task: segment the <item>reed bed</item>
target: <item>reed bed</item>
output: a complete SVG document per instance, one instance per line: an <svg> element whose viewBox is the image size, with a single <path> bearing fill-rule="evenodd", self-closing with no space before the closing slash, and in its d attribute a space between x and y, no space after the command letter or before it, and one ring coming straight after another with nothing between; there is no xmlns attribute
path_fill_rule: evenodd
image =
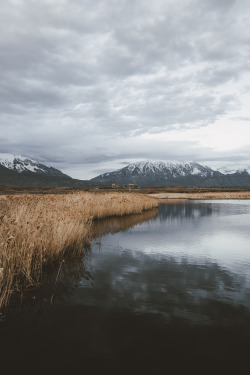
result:
<svg viewBox="0 0 250 375"><path fill-rule="evenodd" d="M197 200L216 199L250 199L250 191L240 191L236 192L232 191L231 192L225 191L216 192L210 191L212 192L185 192L181 193L169 192L156 193L150 194L152 197L160 199L193 199Z"/></svg>
<svg viewBox="0 0 250 375"><path fill-rule="evenodd" d="M42 195L0 196L0 310L7 306L12 294L30 286L41 283L43 267L56 262L62 262L67 255L78 255L82 250L84 245L89 243L93 235L92 226L93 220L106 217L119 216L142 212L156 207L158 203L155 199L142 194L120 193L76 193L63 195Z"/></svg>

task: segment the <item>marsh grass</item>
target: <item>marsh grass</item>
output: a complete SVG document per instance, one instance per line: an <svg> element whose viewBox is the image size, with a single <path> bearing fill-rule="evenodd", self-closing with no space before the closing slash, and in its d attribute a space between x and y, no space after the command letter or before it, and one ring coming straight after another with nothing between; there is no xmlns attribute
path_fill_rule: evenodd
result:
<svg viewBox="0 0 250 375"><path fill-rule="evenodd" d="M43 267L57 262L61 262L68 256L78 255L82 252L83 246L89 243L94 234L92 230L92 221L106 217L121 216L141 212L157 207L157 200L144 195L124 193L101 193L97 194L85 193L75 193L64 195L40 195L4 196L0 197L0 310L7 306L12 294L41 283Z"/></svg>

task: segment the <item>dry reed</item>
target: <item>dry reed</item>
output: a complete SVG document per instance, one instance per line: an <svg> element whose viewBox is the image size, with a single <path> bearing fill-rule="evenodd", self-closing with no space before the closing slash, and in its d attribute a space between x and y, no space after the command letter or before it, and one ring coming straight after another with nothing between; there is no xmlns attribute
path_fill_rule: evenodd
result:
<svg viewBox="0 0 250 375"><path fill-rule="evenodd" d="M23 289L41 282L43 266L59 261L62 261L67 254L79 254L82 250L84 244L89 243L93 234L91 230L93 220L106 217L127 215L133 213L139 213L157 206L157 200L141 194L117 193L101 193L97 194L85 193L75 193L64 195L38 195L4 196L0 197L0 310L7 305L12 294Z"/></svg>
<svg viewBox="0 0 250 375"><path fill-rule="evenodd" d="M250 191L240 191L236 192L232 191L231 192L225 191L216 192L210 191L212 192L185 192L181 193L177 192L165 192L150 194L152 197L160 199L193 199L197 200L218 199L250 199Z"/></svg>

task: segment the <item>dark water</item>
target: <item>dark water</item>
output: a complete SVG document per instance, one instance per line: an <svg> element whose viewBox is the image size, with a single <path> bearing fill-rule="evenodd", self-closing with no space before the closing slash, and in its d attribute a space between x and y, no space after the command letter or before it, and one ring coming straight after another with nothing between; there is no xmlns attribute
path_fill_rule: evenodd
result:
<svg viewBox="0 0 250 375"><path fill-rule="evenodd" d="M165 374L201 373L225 374L232 372L240 374L249 373L250 336L250 201L173 201L166 204L160 204L159 210L120 219L112 219L96 224L96 231L99 235L113 231L95 240L80 259L66 261L61 270L59 282L55 283L58 269L50 270L44 278L42 290L30 293L21 306L12 305L6 319L0 323L0 368L25 372L32 368L34 373L94 373Z"/></svg>

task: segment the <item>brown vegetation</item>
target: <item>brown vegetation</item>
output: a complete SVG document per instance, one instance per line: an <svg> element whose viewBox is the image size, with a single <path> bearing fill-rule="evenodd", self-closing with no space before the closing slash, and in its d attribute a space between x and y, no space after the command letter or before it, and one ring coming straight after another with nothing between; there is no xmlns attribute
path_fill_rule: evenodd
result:
<svg viewBox="0 0 250 375"><path fill-rule="evenodd" d="M162 199L250 199L250 191L234 191L228 192L230 191L210 192L193 192L189 191L191 192L181 192L183 193L177 192L163 192L151 194L149 195L155 198Z"/></svg>
<svg viewBox="0 0 250 375"><path fill-rule="evenodd" d="M60 195L1 195L0 200L0 309L7 305L11 295L15 292L23 290L24 287L33 286L41 281L43 266L62 261L67 254L79 254L82 250L84 244L88 243L93 235L92 228L93 220L106 217L126 215L139 212L157 207L157 201L153 198L140 194L118 193L101 193L97 194L85 193L76 193Z"/></svg>

